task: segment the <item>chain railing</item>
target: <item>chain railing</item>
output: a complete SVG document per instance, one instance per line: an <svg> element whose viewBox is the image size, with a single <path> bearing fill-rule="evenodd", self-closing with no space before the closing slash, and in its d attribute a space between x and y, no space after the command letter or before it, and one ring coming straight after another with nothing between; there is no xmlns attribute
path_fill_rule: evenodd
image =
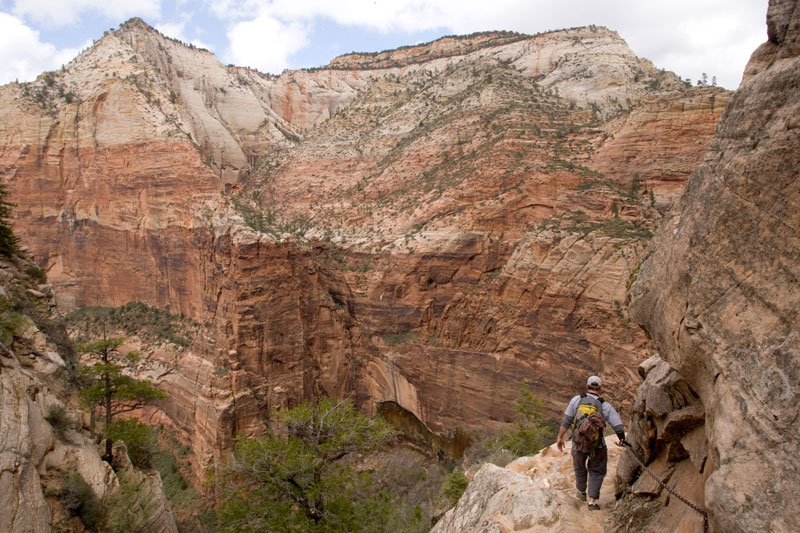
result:
<svg viewBox="0 0 800 533"><path fill-rule="evenodd" d="M691 508L699 513L703 516L703 532L708 533L709 527L708 515L706 511L677 493L675 490L667 485L648 468L636 455L633 451L629 442L623 442L626 448L630 454L641 467L646 472L662 487L678 499Z"/></svg>

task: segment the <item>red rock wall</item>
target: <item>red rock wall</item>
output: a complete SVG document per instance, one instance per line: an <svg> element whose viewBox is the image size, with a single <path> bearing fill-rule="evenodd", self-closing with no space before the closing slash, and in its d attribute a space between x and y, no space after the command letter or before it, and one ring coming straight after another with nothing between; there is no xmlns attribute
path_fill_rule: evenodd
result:
<svg viewBox="0 0 800 533"><path fill-rule="evenodd" d="M206 51L198 59L178 45L130 23L90 52L114 62L119 49L142 57L112 68L134 69L135 78L108 76L86 86L81 102L42 109L13 85L0 91L0 168L18 206L16 227L55 284L62 306L119 305L136 300L185 314L203 324L205 334L158 378L170 397L162 419L178 427L196 451L199 474L232 445L234 435L263 433L263 413L323 394L353 396L365 410L375 411L379 402L394 401L435 430L495 427L512 419L519 382L528 382L547 402L547 412L555 421L566 399L581 387L587 374L601 373L619 406L632 402L635 365L647 354L648 340L621 315L626 286L644 250L644 239L567 228L579 209L594 225L614 221L613 206L620 203L619 222L650 224L661 215L646 200L622 201L633 172L640 172L663 204L670 202L666 184L681 179L699 160L728 93L721 90L672 89L652 95L636 85L640 108L609 120L542 90L528 74L497 60L511 53L504 48L482 63L486 50L478 50L468 63L437 64L400 82L400 71L294 72L277 79L222 68ZM312 219L312 232L298 237L259 235L244 227L233 204L244 196L274 201L281 216L302 215ZM622 71L640 63L619 38L605 31L589 31L593 46L621 51ZM546 36L507 44L554 59L575 45L570 37L548 52ZM277 166L250 172L247 181L230 186L230 172L247 172L259 149ZM78 59L63 75L65 81L104 74ZM343 114L299 135L288 120L308 129L337 108ZM256 102L263 114L255 121L242 102ZM294 77L303 78L297 94L287 89ZM397 205L378 206L386 195L398 198ZM327 229L342 231L335 240L325 240ZM547 220L560 217L561 228L547 227Z"/></svg>

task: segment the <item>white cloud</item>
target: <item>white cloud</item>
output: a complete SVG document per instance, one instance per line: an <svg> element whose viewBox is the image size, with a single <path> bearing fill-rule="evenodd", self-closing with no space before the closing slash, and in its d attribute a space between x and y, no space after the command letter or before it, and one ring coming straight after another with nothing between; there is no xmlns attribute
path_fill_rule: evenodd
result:
<svg viewBox="0 0 800 533"><path fill-rule="evenodd" d="M241 0L207 0L211 11L221 20L234 20L253 16L258 10L257 6L253 5L246 5L248 2Z"/></svg>
<svg viewBox="0 0 800 533"><path fill-rule="evenodd" d="M59 27L75 24L85 13L96 13L116 22L120 22L133 16L145 17L159 20L161 11L161 0L14 0L13 13L19 16L50 27Z"/></svg>
<svg viewBox="0 0 800 533"><path fill-rule="evenodd" d="M229 41L224 60L278 73L291 65L291 57L314 39L313 29L322 18L340 25L375 32L410 33L441 28L443 32L460 34L488 30L511 30L528 33L592 24L602 25L618 31L636 53L653 61L657 67L669 69L684 77L699 78L702 72L717 76L720 84L735 89L751 52L766 39L765 22L766 0L673 0L669 2L651 2L635 0L494 0L489 3L483 0L292 0L205 0L208 7L222 22ZM50 27L67 25L93 15L100 15L118 22L135 15L160 21L162 3L176 3L184 12L198 5L184 0L13 0L14 12L30 26L39 23ZM188 38L201 30L187 31L189 18L181 15L178 21L170 20L158 26L161 31L180 40L211 49L205 42ZM362 51L370 51L370 43L364 43ZM35 52L41 53L42 42Z"/></svg>
<svg viewBox="0 0 800 533"><path fill-rule="evenodd" d="M288 64L290 56L308 43L308 27L300 22L284 23L268 15L261 15L252 20L236 23L227 33L230 43L228 54L230 60L233 64L250 66L265 72L280 73Z"/></svg>
<svg viewBox="0 0 800 533"><path fill-rule="evenodd" d="M290 28L311 27L315 18L324 17L342 25L384 32L411 32L442 28L450 34L499 29L533 33L554 29L594 24L618 31L636 53L651 60L659 67L674 71L684 77L699 78L702 71L717 75L721 83L733 89L737 86L750 52L766 38L765 23L766 1L742 0L674 0L670 2L645 2L638 0L493 0L490 4L483 0L331 0L209 0L211 8L221 19L241 24L243 20L255 24L258 19L269 19L277 32L297 33ZM285 48L274 58L287 58L298 49ZM296 43L305 44L306 40L300 39Z"/></svg>
<svg viewBox="0 0 800 533"><path fill-rule="evenodd" d="M380 0L341 0L334 2L323 0L304 0L299 2L290 0L275 0L269 3L268 11L278 17L288 20L308 19L312 17L326 17L342 25L359 26L380 31L394 31L411 32L445 26L450 26L451 15L460 11L464 3L447 0L438 1L424 0L400 0L392 1ZM474 5L482 11L486 11L486 2Z"/></svg>
<svg viewBox="0 0 800 533"><path fill-rule="evenodd" d="M328 18L341 25L362 27L380 31L413 31L448 26L448 21L443 18L458 7L459 3L446 0L379 0L339 0L335 3L328 0L209 0L210 8L222 20L234 20L263 15L267 15L281 21L309 21L318 17ZM485 4L480 4L485 9Z"/></svg>
<svg viewBox="0 0 800 533"><path fill-rule="evenodd" d="M25 25L22 21L13 16L0 12L0 62L4 67L0 72L0 83L4 84L13 81L30 81L43 71L56 69L73 58L79 53L79 49L58 49L52 44L41 41L38 32Z"/></svg>

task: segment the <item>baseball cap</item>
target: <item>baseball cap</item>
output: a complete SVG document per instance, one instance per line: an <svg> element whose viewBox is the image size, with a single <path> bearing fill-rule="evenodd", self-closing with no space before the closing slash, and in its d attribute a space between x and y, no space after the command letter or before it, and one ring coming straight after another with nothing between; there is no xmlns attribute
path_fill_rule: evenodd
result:
<svg viewBox="0 0 800 533"><path fill-rule="evenodd" d="M601 379L597 376L593 376L595 375L589 377L587 381L587 385L590 386L601 387L602 385Z"/></svg>

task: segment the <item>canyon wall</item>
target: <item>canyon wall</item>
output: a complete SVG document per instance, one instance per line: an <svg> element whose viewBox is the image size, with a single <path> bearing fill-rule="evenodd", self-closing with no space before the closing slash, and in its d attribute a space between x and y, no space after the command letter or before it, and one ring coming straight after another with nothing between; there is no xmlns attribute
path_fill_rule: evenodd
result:
<svg viewBox="0 0 800 533"><path fill-rule="evenodd" d="M695 499L708 510L715 531L798 531L800 522L790 501L800 475L797 458L800 355L798 301L800 297L798 224L800 145L798 122L800 106L800 6L796 0L771 0L767 17L768 41L753 53L742 83L726 108L709 151L656 238L651 255L641 269L631 292L630 315L648 331L664 363L647 371L635 418L637 450ZM641 530L662 531L667 523L677 527L680 513L695 514L671 501L664 512L672 517L643 523ZM624 481L636 479L638 469L632 463L620 469Z"/></svg>
<svg viewBox="0 0 800 533"><path fill-rule="evenodd" d="M61 71L43 74L36 82L0 87L0 170L17 206L15 227L53 283L62 309L140 301L197 319L204 331L176 360L153 361L159 370L151 375L170 395L160 420L179 428L196 453L199 474L241 434L264 433L263 413L323 394L352 395L366 411L376 411L381 402L395 402L437 432L498 426L510 420L520 381L531 385L554 420L587 374L602 374L619 406L631 406L638 377L633 369L649 352L648 339L621 313L627 286L655 228L707 147L730 93L715 87L687 87L676 77L635 56L614 32L593 26L527 37L495 33L453 38L381 54L343 56L327 67L272 76L219 63L213 55L166 38L136 18L109 33Z"/></svg>
<svg viewBox="0 0 800 533"><path fill-rule="evenodd" d="M87 506L90 495L102 506L110 506L119 493L122 476L133 479L126 493L137 501L126 501L129 523L147 525L140 530L152 533L177 533L177 528L157 471L136 471L129 463L116 471L101 458L95 435L92 431L89 413L70 406L75 403L74 353L69 354L69 348L52 336L53 324L51 313L55 306L52 285L38 283L37 268L29 256L0 256L0 328L2 332L0 342L0 530L10 533L93 530L92 521L102 525L102 510L97 508L89 521L82 506ZM80 492L72 480L81 479L88 492ZM123 450L115 453L127 459Z"/></svg>

